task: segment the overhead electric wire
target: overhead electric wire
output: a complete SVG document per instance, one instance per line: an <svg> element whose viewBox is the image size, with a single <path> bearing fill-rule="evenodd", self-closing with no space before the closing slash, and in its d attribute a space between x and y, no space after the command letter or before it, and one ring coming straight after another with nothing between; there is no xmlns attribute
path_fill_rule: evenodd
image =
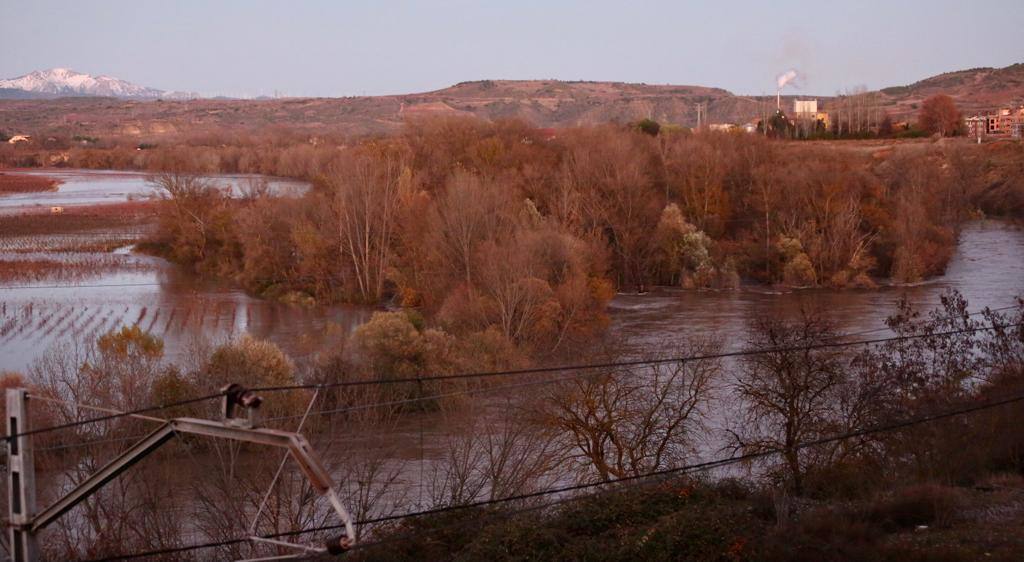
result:
<svg viewBox="0 0 1024 562"><path fill-rule="evenodd" d="M61 404L73 406L79 408L126 416L153 422L162 423L166 423L166 419L126 412L112 408L103 407L80 403L72 401L57 399L38 394L34 394L30 396L36 399L45 401L56 404Z"/></svg>
<svg viewBox="0 0 1024 562"><path fill-rule="evenodd" d="M984 315L990 313L1001 312L1009 310L1016 309L1022 305L1015 304L996 308L986 308L981 310L960 315L943 316L935 318L927 318L924 320L931 321L958 320L964 316L969 317ZM831 336L827 339L835 339L847 337L861 336L881 332L892 331L891 327L886 326L882 327L862 330L853 332L846 332L833 336Z"/></svg>
<svg viewBox="0 0 1024 562"><path fill-rule="evenodd" d="M617 484L635 482L657 477L699 472L782 454L784 449L772 449L659 470L591 483L562 486L529 493L392 515L357 521L356 525L367 525L496 505ZM799 443L792 448L799 450L868 435L894 431L917 425L974 413L1018 402L1024 401L1024 394L1008 398L911 418L891 423L878 425ZM250 537L244 537L119 555L88 561L93 562L104 562L133 559L238 544L249 541ZM340 529L344 525L329 525L312 528L261 535L261 538L272 539ZM565 500L582 499L588 496L573 496ZM381 544L389 541L383 540L374 544Z"/></svg>
<svg viewBox="0 0 1024 562"><path fill-rule="evenodd" d="M985 326L927 333L902 335L862 340L831 342L793 346L782 346L771 348L744 349L718 353L658 358L647 358L599 363L562 365L505 370L473 372L419 377L410 377L387 379L374 379L325 383L258 387L251 390L255 392L272 392L292 390L333 388L388 384L419 383L436 381L511 376L574 370L599 369L679 363L777 353L851 347L866 345L946 336L1024 326L1024 322L1010 324Z"/></svg>
<svg viewBox="0 0 1024 562"><path fill-rule="evenodd" d="M485 386L469 389L461 389L449 392L415 397L411 398L378 403L364 404L353 406L309 412L308 415L326 415L338 413L345 413L377 408L405 405L451 397L466 395L470 395L536 386L568 381L579 378L581 374L575 374L567 376L499 386ZM303 417L299 415L290 415L268 418L262 420L267 422L287 420Z"/></svg>
<svg viewBox="0 0 1024 562"><path fill-rule="evenodd" d="M779 353L850 347L980 332L1024 326L1024 322L1009 324L984 326L937 332L932 332L870 339L767 348L758 348L719 353L661 358L652 358L588 364L576 364L497 371L473 372L443 375L389 379L378 379L329 383L292 385L254 388L253 392L268 392L407 383L418 383L448 380L458 380L536 374L565 371L599 369L668 364ZM8 442L17 437L55 431L204 401L223 396L222 391L212 394L165 404L152 406L115 414L31 430L2 437Z"/></svg>
<svg viewBox="0 0 1024 562"><path fill-rule="evenodd" d="M101 422L126 417L130 417L146 413L196 403L224 396L222 392L218 392L213 394L157 405L150 406L114 414L51 426L34 429L14 434L5 435L2 439L9 442L16 438L76 427L83 425Z"/></svg>
<svg viewBox="0 0 1024 562"><path fill-rule="evenodd" d="M259 521L261 515L272 493L274 487L281 475L291 453L286 452L280 462L277 470L262 500L259 505L250 527L250 534L255 534ZM319 395L319 390L314 393L307 406L294 433L301 433L303 427Z"/></svg>
<svg viewBox="0 0 1024 562"><path fill-rule="evenodd" d="M117 443L129 441L137 441L146 437L147 433L115 438L108 438L85 441L80 441L59 445L43 447L33 447L33 451L37 453L48 451L53 451L70 449L112 443Z"/></svg>
<svg viewBox="0 0 1024 562"><path fill-rule="evenodd" d="M309 414L313 415L327 415L383 407L404 405L462 395L471 395L541 385L558 383L579 378L579 374L565 377L535 381L520 384L462 389L455 391L386 402L314 411ZM291 415L266 418L266 422L287 420L302 417L298 415ZM968 314L970 316L1015 308L1015 305ZM869 331L840 334L829 339L869 333L880 330ZM577 367L567 367L563 370L573 370L580 371L592 368L588 367L581 368ZM431 380L430 378L412 379L417 382ZM991 329L1013 326L1008 325L987 327ZM317 391L327 385L317 385ZM707 357L688 359L693 360L706 359ZM888 330L888 327L881 330ZM680 363L684 362L681 358Z"/></svg>

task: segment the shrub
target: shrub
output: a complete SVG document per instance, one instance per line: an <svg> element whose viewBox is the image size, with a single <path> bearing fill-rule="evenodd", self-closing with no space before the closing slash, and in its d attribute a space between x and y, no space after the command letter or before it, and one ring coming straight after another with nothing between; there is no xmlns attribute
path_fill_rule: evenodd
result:
<svg viewBox="0 0 1024 562"><path fill-rule="evenodd" d="M254 338L248 334L244 334L241 338L218 347L213 352L203 370L204 381L200 384L211 389L218 389L229 383L237 383L250 388L295 385L295 368L292 362L282 350L271 342ZM272 396L264 396L267 400L262 408L262 415L270 417L293 414L301 411L307 398L298 391L277 392ZM167 386L172 384L168 381L164 381Z"/></svg>
<svg viewBox="0 0 1024 562"><path fill-rule="evenodd" d="M505 520L489 517L485 511L467 512L460 517L462 524L457 532L430 533L431 544L437 547L436 539L447 541L448 548L428 553L397 553L383 549L366 551L368 560L438 559L471 560L576 560L600 561L621 560L651 560L724 561L753 559L763 522L752 517L744 502L727 499L713 489L685 480L675 480L658 485L602 494L568 503L562 506Z"/></svg>
<svg viewBox="0 0 1024 562"><path fill-rule="evenodd" d="M943 524L948 523L957 499L955 491L950 488L936 485L920 485L902 489L889 497L882 499L867 509L866 516L871 523L889 532L913 528L919 525Z"/></svg>
<svg viewBox="0 0 1024 562"><path fill-rule="evenodd" d="M637 123L638 130L650 136L656 136L660 133L661 126L658 122L648 118L645 118Z"/></svg>
<svg viewBox="0 0 1024 562"><path fill-rule="evenodd" d="M244 334L241 338L216 348L207 363L205 373L210 383L214 386L219 387L229 383L237 383L251 387L287 385L295 383L293 363L281 349L271 342L254 338L248 334Z"/></svg>
<svg viewBox="0 0 1024 562"><path fill-rule="evenodd" d="M200 395L201 391L197 389L191 380L185 376L176 368L170 367L155 379L151 390L150 403L155 404L169 404L193 398ZM187 406L180 406L163 410L164 416L179 417L190 415L195 415L195 409Z"/></svg>
<svg viewBox="0 0 1024 562"><path fill-rule="evenodd" d="M453 338L442 330L430 328L422 330L422 319L419 315L396 310L396 312L375 312L369 321L357 328L353 334L353 348L358 356L357 361L379 379L408 378L431 371L450 371L450 354Z"/></svg>
<svg viewBox="0 0 1024 562"><path fill-rule="evenodd" d="M804 515L799 523L795 525L779 528L768 534L764 542L764 559L768 562L819 562L825 560L832 562L860 562L880 559L877 541L877 534L865 523L833 510L822 509Z"/></svg>
<svg viewBox="0 0 1024 562"><path fill-rule="evenodd" d="M852 499L861 498L875 490L880 484L882 476L881 471L877 465L866 460L858 460L854 459L827 465L814 467L805 474L805 483L807 495L814 498L823 499Z"/></svg>

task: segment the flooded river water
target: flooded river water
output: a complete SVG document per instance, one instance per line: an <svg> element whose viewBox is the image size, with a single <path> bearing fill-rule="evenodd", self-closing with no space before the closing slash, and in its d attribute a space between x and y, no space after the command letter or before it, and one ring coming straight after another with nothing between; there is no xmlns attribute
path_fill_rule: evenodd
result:
<svg viewBox="0 0 1024 562"><path fill-rule="evenodd" d="M0 370L24 370L56 344L79 338L91 338L122 325L136 324L164 340L168 361L187 362L191 346L196 342L214 344L245 333L273 341L298 360L337 340L326 336L349 332L369 318L373 308L353 306L306 307L256 299L229 284L200 280L159 259L132 253L129 245L110 254L112 266L69 279L58 277L0 283ZM801 308L816 308L833 318L843 333L879 329L902 296L927 309L937 304L942 293L951 288L964 293L972 310L1007 306L1024 293L1024 230L997 221L978 221L966 225L945 275L921 284L864 290L836 290L822 289L775 291L761 286L732 291L696 291L661 289L645 295L619 294L610 305L610 336L625 343L635 355L649 355L662 350L666 342L689 336L712 336L727 349L739 347L746 340L749 320L762 315L787 316L800 314ZM396 465L405 505L430 506L425 481L445 454L453 424L430 414L410 416L387 435L389 466ZM36 194L18 204L0 196L0 212L22 212L34 206L121 202L150 190L141 174L69 173L61 179L75 192ZM0 248L0 260L15 261L47 252L26 252L36 241L9 241ZM717 451L710 436L704 449ZM725 422L716 415L711 428ZM43 495L53 492L52 478Z"/></svg>
<svg viewBox="0 0 1024 562"><path fill-rule="evenodd" d="M884 328L884 320L895 311L896 303L904 297L923 310L939 305L940 296L949 289L955 289L966 297L972 310L980 310L985 307L998 308L1014 304L1015 297L1024 295L1024 230L999 221L977 221L967 224L961 233L957 249L944 275L918 284L853 290L814 289L776 291L766 288L749 287L743 290L717 292L662 289L651 295L618 295L611 305L612 333L622 338L637 350L659 346L666 337L712 335L728 348L742 345L747 337L748 320L758 317L792 317L800 314L801 308L820 311L835 322L839 332L850 333ZM884 332L870 337L885 337Z"/></svg>
<svg viewBox="0 0 1024 562"><path fill-rule="evenodd" d="M70 169L46 169L42 170L16 170L17 175L42 176L58 180L61 184L53 191L7 194L0 197L0 214L30 211L34 209L45 210L54 206L67 207L110 204L155 197L154 186L149 180L149 175L141 172L125 171ZM306 182L284 178L269 178L248 174L219 174L210 177L217 185L228 188L237 195L249 181L266 180L270 192L281 195L302 193L309 187Z"/></svg>
<svg viewBox="0 0 1024 562"><path fill-rule="evenodd" d="M218 343L246 332L273 341L298 360L322 347L326 334L346 333L368 319L373 309L357 306L306 307L256 299L233 286L195 279L160 259L125 255L124 268L107 269L69 282L48 280L0 284L0 370L23 370L54 344L75 337L92 337L122 325L135 324L164 339L168 360L179 361L195 342ZM775 292L759 286L723 292L662 289L646 295L618 295L610 305L610 336L626 343L638 356L653 353L668 341L691 335L712 335L728 349L745 342L749 318L765 315L796 315L802 307L817 308L834 318L841 332L854 332L879 328L903 295L925 308L938 304L940 294L953 287L967 296L972 310L1011 305L1017 295L1024 294L1024 231L1001 222L979 221L965 226L956 252L945 275L921 284L865 290L836 290L818 289Z"/></svg>

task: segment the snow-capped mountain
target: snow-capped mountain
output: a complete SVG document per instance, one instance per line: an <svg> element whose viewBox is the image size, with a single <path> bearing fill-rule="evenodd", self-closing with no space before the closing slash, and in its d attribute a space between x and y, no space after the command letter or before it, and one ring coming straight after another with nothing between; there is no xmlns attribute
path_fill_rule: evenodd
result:
<svg viewBox="0 0 1024 562"><path fill-rule="evenodd" d="M77 96L102 96L124 98L150 99L162 97L179 99L197 97L195 94L186 92L168 92L135 84L108 76L94 76L78 72L65 68L55 68L47 70L37 71L16 78L0 80L0 89L15 90L42 97Z"/></svg>

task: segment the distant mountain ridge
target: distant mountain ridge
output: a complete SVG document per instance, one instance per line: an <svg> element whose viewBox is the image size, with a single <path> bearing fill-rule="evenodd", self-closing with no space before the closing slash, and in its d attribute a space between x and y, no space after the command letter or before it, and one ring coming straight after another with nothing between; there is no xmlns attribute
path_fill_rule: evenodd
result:
<svg viewBox="0 0 1024 562"><path fill-rule="evenodd" d="M59 99L7 99L0 102L0 123L7 129L36 134L46 132L102 136L110 134L157 138L170 134L186 134L258 129L278 125L315 134L327 130L355 135L384 134L398 130L409 120L427 116L469 116L491 120L506 118L524 119L539 127L568 127L613 122L625 123L646 118L683 126L696 126L696 104L706 108L706 123L748 123L775 109L775 96L743 96L715 87L604 82L544 80L481 80L461 83L435 91L408 94L327 98L233 99L192 99L178 102L163 94L159 104L137 93L117 101L110 98L66 97ZM939 92L953 97L965 115L1024 104L1024 63L1002 68L979 68L945 73L909 84L870 92L866 103L895 120L914 120L924 99ZM825 112L838 105L835 96L783 95L782 109L791 110L793 98L816 98Z"/></svg>
<svg viewBox="0 0 1024 562"><path fill-rule="evenodd" d="M14 78L0 80L0 97L15 98L23 98L87 96L112 97L130 99L187 99L198 97L197 94L186 92L171 92L138 85L127 81L105 75L94 76L65 68L53 68L34 72Z"/></svg>

